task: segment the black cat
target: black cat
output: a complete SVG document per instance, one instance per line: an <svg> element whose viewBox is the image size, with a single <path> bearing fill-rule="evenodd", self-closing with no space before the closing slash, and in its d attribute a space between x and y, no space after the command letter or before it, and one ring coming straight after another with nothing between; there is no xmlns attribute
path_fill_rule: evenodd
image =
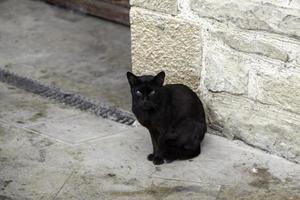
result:
<svg viewBox="0 0 300 200"><path fill-rule="evenodd" d="M146 75L142 76L136 76L130 72L127 72L127 77L131 87L132 99L132 110L139 122L150 131L153 147L153 153L148 155L148 160L152 161L156 166L165 162L163 161L170 162L177 159L189 159L197 156L200 154L201 150L200 144L203 139L207 129L204 110L201 102L197 95L187 86L180 84L175 84L163 85L165 76L165 72L161 72L155 76Z"/></svg>

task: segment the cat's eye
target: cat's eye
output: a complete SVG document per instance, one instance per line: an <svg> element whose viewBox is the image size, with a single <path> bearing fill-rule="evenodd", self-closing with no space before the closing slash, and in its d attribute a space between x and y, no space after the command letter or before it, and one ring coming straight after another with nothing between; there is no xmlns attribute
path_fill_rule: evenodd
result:
<svg viewBox="0 0 300 200"><path fill-rule="evenodd" d="M136 95L138 96L142 96L142 93L140 91L136 91Z"/></svg>
<svg viewBox="0 0 300 200"><path fill-rule="evenodd" d="M151 91L149 95L151 96L155 94L155 93L154 89L153 91Z"/></svg>

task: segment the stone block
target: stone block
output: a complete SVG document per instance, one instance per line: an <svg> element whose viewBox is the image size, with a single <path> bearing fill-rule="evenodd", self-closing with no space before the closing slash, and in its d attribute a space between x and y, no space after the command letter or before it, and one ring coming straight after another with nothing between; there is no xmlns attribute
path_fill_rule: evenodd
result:
<svg viewBox="0 0 300 200"><path fill-rule="evenodd" d="M299 132L300 126L300 116L296 114L282 110L270 105L264 105L241 96L233 96L229 94L213 93L206 101L207 107L209 107L209 119L211 127L217 127L218 131L221 131L223 135L227 136L230 135L235 138L240 139L251 145L264 149L270 152L284 157L293 161L300 162L300 136Z"/></svg>
<svg viewBox="0 0 300 200"><path fill-rule="evenodd" d="M299 65L296 60L300 55L300 41L283 36L267 33L248 31L242 31L234 29L228 29L224 27L219 27L215 30L209 30L210 34L222 40L225 45L234 50L240 52L248 54L252 54L256 56L261 56L272 59L290 63L293 62L297 65Z"/></svg>
<svg viewBox="0 0 300 200"><path fill-rule="evenodd" d="M204 63L204 73L202 72L205 89L214 92L224 92L236 95L243 95L261 103L273 105L292 112L300 113L300 75L299 66L296 61L297 57L300 53L300 44L287 39L271 38L267 38L267 35L257 34L230 32L229 33L218 31L205 34L205 43L204 47L206 50L203 55Z"/></svg>
<svg viewBox="0 0 300 200"><path fill-rule="evenodd" d="M175 15L177 14L177 0L162 0L164 1L158 0L150 0L152 1L146 0L130 0L130 4L133 6L141 7L147 9L164 13Z"/></svg>
<svg viewBox="0 0 300 200"><path fill-rule="evenodd" d="M202 91L206 90L217 93L223 92L232 94L237 95L247 95L248 91L248 78L249 68L254 67L251 65L256 63L251 62L249 57L243 55L239 52L232 49L225 44L223 39L218 37L211 33L204 33L204 40L205 42L203 47L205 50L203 54L204 64L202 73L203 85L200 87Z"/></svg>
<svg viewBox="0 0 300 200"><path fill-rule="evenodd" d="M203 1L197 0L192 0L191 6L193 11L203 18L211 19L215 21L233 25L242 29L262 31L265 31L273 33L282 34L299 39L300 37L300 12L299 5L296 3L291 6L279 1L263 0L265 1L251 0L243 2L236 0L207 0Z"/></svg>
<svg viewBox="0 0 300 200"><path fill-rule="evenodd" d="M253 99L266 104L275 105L283 109L291 112L300 114L300 71L298 67L292 66L288 66L284 65L282 66L262 69L255 71L250 74L249 85L250 87L255 88L249 95ZM300 127L300 124L294 124L297 125Z"/></svg>
<svg viewBox="0 0 300 200"><path fill-rule="evenodd" d="M217 49L210 49L206 52L205 63L205 67L206 73L204 79L205 86L209 91L214 92L227 92L233 94L239 95L243 94L247 94L248 88L248 72L249 70L247 64L245 67L246 58L241 57L233 51L226 51L223 49L215 50Z"/></svg>
<svg viewBox="0 0 300 200"><path fill-rule="evenodd" d="M201 29L198 25L194 24L172 17L158 14L137 8L132 8L131 13L131 27L132 49L132 65L133 71L139 74L153 74L158 72L161 70L165 70L167 74L166 81L168 83L182 83L186 84L192 88L197 90L199 83L202 58L201 57L202 52Z"/></svg>

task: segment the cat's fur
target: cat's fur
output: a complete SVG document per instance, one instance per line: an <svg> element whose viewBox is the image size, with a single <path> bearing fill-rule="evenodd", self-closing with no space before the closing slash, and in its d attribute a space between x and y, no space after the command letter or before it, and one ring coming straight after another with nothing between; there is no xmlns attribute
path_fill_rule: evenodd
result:
<svg viewBox="0 0 300 200"><path fill-rule="evenodd" d="M153 147L153 153L148 155L148 160L152 161L156 165L161 164L165 161L169 162L178 159L189 159L199 155L201 151L200 143L203 139L207 129L204 110L201 102L196 94L187 86L180 84L175 84L163 85L165 73L161 72L155 76L146 75L142 76L136 76L130 72L127 72L127 77L131 87L132 99L132 110L139 122L150 131Z"/></svg>

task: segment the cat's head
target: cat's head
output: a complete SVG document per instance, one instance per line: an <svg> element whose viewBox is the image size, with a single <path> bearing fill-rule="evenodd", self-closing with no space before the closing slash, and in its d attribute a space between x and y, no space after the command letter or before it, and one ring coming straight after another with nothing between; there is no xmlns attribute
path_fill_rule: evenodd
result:
<svg viewBox="0 0 300 200"><path fill-rule="evenodd" d="M132 97L134 106L137 106L144 110L148 110L155 109L155 100L157 97L157 91L163 86L165 75L163 71L154 76L149 75L137 76L130 72L127 72L127 78L131 88Z"/></svg>

